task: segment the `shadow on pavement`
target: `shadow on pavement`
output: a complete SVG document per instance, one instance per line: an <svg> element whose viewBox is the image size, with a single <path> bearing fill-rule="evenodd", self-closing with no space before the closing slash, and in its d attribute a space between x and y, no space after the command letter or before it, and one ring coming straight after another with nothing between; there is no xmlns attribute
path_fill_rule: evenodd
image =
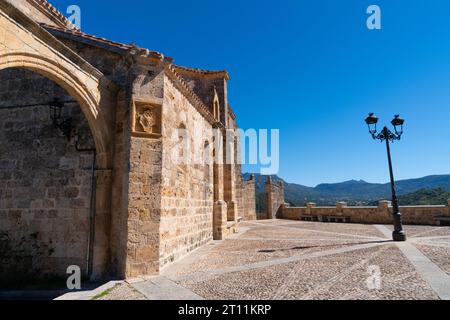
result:
<svg viewBox="0 0 450 320"><path fill-rule="evenodd" d="M299 246L291 248L285 249L264 249L257 251L260 253L269 253L285 251L296 250L304 250L314 248L323 248L341 246L350 246L368 244L384 243L393 242L392 240L380 240L378 241L359 242L349 243L339 244L325 245L321 245L303 246Z"/></svg>
<svg viewBox="0 0 450 320"><path fill-rule="evenodd" d="M89 291L93 290L105 284L107 282L95 283L90 282L86 282L82 284L82 290L70 290L66 288L61 288L57 289L53 288L48 290L44 289L34 290L8 290L6 291L0 290L0 301L35 300L53 300L65 294L69 293L73 293Z"/></svg>

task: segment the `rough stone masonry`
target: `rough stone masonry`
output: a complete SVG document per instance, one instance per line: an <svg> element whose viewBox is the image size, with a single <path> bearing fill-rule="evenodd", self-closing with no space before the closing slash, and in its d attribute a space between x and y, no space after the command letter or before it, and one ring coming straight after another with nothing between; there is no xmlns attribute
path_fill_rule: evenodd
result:
<svg viewBox="0 0 450 320"><path fill-rule="evenodd" d="M240 219L255 219L255 183L243 181L236 154L240 147L240 138L226 139L227 132L238 128L235 114L229 105L227 84L230 79L227 71L209 71L178 66L161 53L88 35L72 25L49 2L42 0L0 0L0 260L2 281L37 275L41 277L64 276L68 265L79 265L86 277L95 278L110 276L125 278L158 274L162 268L213 239L223 239L237 230ZM200 159L204 161L174 162L174 154L186 160ZM186 144L191 148L180 148Z"/></svg>

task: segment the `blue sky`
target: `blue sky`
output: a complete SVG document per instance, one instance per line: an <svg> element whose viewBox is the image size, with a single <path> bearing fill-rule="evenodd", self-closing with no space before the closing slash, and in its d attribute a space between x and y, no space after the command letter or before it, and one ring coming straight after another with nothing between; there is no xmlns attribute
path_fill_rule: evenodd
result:
<svg viewBox="0 0 450 320"><path fill-rule="evenodd" d="M370 139L363 121L368 112L374 112L388 124L394 114L400 113L407 121L404 138L392 148L397 179L403 179L435 174L450 173L450 38L450 0L337 0L223 1L199 0L170 2L135 0L124 1L52 0L52 4L62 11L70 4L80 5L82 12L82 27L85 32L127 43L134 43L163 53L174 58L177 64L207 69L226 69L230 72L229 98L242 128L280 128L280 176L288 181L312 186L324 182L338 182L351 179L362 179L372 182L386 182L388 178L385 150L383 145ZM382 31L369 31L366 26L366 8L373 3L379 5L382 11ZM243 170L257 170L254 166Z"/></svg>

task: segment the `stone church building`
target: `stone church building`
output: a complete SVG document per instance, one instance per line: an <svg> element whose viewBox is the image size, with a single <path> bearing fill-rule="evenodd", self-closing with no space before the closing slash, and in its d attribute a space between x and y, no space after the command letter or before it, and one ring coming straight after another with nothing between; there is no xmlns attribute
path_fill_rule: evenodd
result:
<svg viewBox="0 0 450 320"><path fill-rule="evenodd" d="M78 265L86 277L97 278L108 276L124 278L158 274L163 267L214 239L220 240L237 231L241 219L256 220L254 180L243 181L239 160L240 136L232 134L237 128L236 117L229 103L227 87L229 76L226 71L209 71L175 65L172 59L158 52L89 35L76 28L46 0L0 0L0 280L27 274L64 276L69 265Z"/></svg>

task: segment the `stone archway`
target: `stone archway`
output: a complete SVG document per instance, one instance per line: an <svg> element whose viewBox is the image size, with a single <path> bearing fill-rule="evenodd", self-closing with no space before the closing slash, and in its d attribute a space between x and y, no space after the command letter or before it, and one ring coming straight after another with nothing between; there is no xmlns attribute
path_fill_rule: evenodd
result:
<svg viewBox="0 0 450 320"><path fill-rule="evenodd" d="M92 277L97 278L106 273L110 242L109 244L111 200L111 178L113 135L113 126L117 89L115 85L111 82L99 71L51 35L8 2L2 1L0 5L0 70L8 68L21 68L33 71L51 80L67 91L78 103L89 124L97 152L96 190L95 210L96 214Z"/></svg>
<svg viewBox="0 0 450 320"><path fill-rule="evenodd" d="M114 110L116 87L102 73L72 51L10 4L2 2L0 6L0 69L19 67L32 70L55 82L63 88L78 101L90 125L98 151L101 165L105 167L110 166L110 145L112 138L112 125L113 113L108 111Z"/></svg>

